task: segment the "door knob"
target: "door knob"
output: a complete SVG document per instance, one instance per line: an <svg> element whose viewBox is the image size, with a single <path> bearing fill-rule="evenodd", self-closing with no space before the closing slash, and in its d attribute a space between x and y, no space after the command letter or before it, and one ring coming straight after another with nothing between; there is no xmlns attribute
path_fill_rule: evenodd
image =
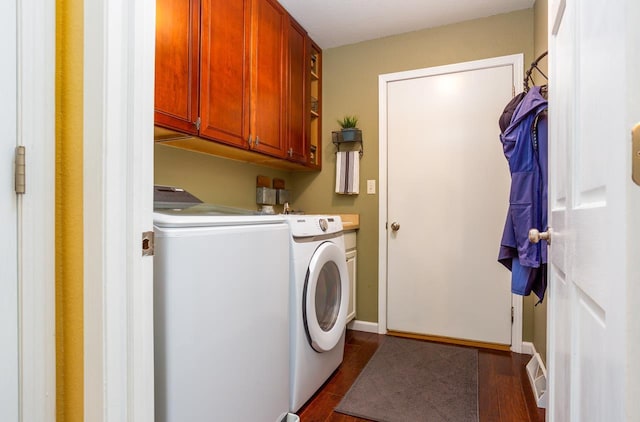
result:
<svg viewBox="0 0 640 422"><path fill-rule="evenodd" d="M541 232L534 228L530 229L529 233L528 234L529 241L532 243L537 243L541 240L545 240L549 245L551 244L551 240L552 228L548 226L547 231Z"/></svg>
<svg viewBox="0 0 640 422"><path fill-rule="evenodd" d="M395 232L397 232L400 228L400 224L396 222L393 222L391 225L391 229Z"/></svg>

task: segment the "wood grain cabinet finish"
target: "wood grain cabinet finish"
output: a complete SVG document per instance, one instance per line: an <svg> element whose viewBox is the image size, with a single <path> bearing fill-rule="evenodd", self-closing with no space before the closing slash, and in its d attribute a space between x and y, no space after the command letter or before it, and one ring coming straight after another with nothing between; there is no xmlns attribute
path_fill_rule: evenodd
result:
<svg viewBox="0 0 640 422"><path fill-rule="evenodd" d="M249 102L250 98L250 46L251 0L202 0L201 73L200 93L201 97L200 111L201 121L200 136L242 148L248 148L250 116Z"/></svg>
<svg viewBox="0 0 640 422"><path fill-rule="evenodd" d="M294 21L276 0L157 0L155 125L195 135L200 138L309 166L309 149L308 144L310 123L309 62L311 42L304 29Z"/></svg>
<svg viewBox="0 0 640 422"><path fill-rule="evenodd" d="M287 86L287 116L287 155L290 160L306 164L308 151L309 125L310 95L308 91L309 81L308 45L308 37L305 30L292 19L289 19L288 31Z"/></svg>
<svg viewBox="0 0 640 422"><path fill-rule="evenodd" d="M285 79L286 75L285 58L285 26L287 19L287 12L274 0L253 0L252 5L251 40L251 94L250 98L251 116L251 149L278 157L285 157L286 140L284 131L285 115Z"/></svg>
<svg viewBox="0 0 640 422"><path fill-rule="evenodd" d="M157 0L156 31L155 101L155 120L156 124L191 134L198 134L196 122L198 116L199 53L200 29L200 0Z"/></svg>

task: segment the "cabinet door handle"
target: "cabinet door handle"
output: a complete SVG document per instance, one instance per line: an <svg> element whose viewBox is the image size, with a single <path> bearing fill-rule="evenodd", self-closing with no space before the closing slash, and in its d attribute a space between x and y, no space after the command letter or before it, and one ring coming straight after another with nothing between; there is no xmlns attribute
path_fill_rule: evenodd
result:
<svg viewBox="0 0 640 422"><path fill-rule="evenodd" d="M248 144L250 148L252 145L252 137L250 134L248 138Z"/></svg>
<svg viewBox="0 0 640 422"><path fill-rule="evenodd" d="M255 141L254 146L258 146L259 142L260 144L260 140L259 136L256 136L256 137Z"/></svg>

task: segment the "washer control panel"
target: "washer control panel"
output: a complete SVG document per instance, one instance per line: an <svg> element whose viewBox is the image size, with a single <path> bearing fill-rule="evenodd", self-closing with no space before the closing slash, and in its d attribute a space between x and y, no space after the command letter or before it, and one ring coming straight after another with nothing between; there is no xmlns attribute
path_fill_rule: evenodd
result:
<svg viewBox="0 0 640 422"><path fill-rule="evenodd" d="M307 237L337 233L341 233L343 230L342 222L339 216L299 215L288 215L287 218L289 221L293 237Z"/></svg>

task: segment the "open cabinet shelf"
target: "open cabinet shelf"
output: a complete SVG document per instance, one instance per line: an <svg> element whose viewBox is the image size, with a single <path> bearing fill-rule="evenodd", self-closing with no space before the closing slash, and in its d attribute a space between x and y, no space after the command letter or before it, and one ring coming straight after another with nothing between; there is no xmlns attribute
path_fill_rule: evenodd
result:
<svg viewBox="0 0 640 422"><path fill-rule="evenodd" d="M309 99L310 103L309 108L310 121L309 136L309 142L308 165L317 168L321 168L321 124L322 102L321 98L322 92L321 80L322 58L320 48L311 40L309 63Z"/></svg>

